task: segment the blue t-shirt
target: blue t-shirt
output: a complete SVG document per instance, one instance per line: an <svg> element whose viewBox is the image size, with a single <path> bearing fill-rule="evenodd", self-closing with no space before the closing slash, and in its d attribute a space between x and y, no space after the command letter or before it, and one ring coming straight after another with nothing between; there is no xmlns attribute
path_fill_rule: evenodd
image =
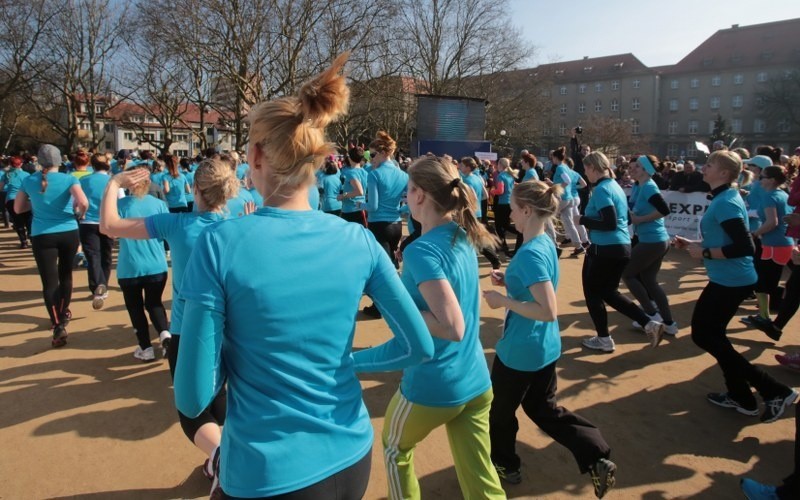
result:
<svg viewBox="0 0 800 500"><path fill-rule="evenodd" d="M421 283L434 280L445 280L450 283L463 313L465 324L464 336L461 342L454 342L433 337L434 355L431 360L404 370L400 388L402 393L409 401L427 406L440 407L459 406L486 392L491 386L489 373L480 339L480 292L477 257L474 249L467 240L465 232L454 221L436 227L422 235L404 250L402 281L418 308L423 311L430 310L418 288Z"/></svg>
<svg viewBox="0 0 800 500"><path fill-rule="evenodd" d="M320 195L318 185L314 184L308 187L308 197L309 205L312 210L320 210Z"/></svg>
<svg viewBox="0 0 800 500"><path fill-rule="evenodd" d="M632 211L636 216L646 216L658 210L648 201L653 195L660 194L660 190L652 179L648 179L644 184L640 184L636 192L631 195L633 204ZM654 243L668 241L669 236L665 228L665 219L662 217L653 221L643 223L635 225L635 231L640 241L646 243Z"/></svg>
<svg viewBox="0 0 800 500"><path fill-rule="evenodd" d="M194 202L194 194L193 189L194 179L195 173L189 170L184 170L182 173L190 187L189 193L186 193L185 195L187 203L190 202Z"/></svg>
<svg viewBox="0 0 800 500"><path fill-rule="evenodd" d="M342 178L338 171L336 174L324 175L321 179L321 186L323 194L321 201L321 210L328 212L341 210L342 206L342 201L336 199L342 190Z"/></svg>
<svg viewBox="0 0 800 500"><path fill-rule="evenodd" d="M479 219L482 215L481 203L482 196L484 189L484 185L482 179L473 172L463 178L463 182L468 186L475 192L476 198L476 204L475 217Z"/></svg>
<svg viewBox="0 0 800 500"><path fill-rule="evenodd" d="M504 170L503 172L499 173L496 179L496 183L502 183L504 186L504 190L503 194L499 195L496 200L495 204L509 205L515 181L514 177L510 174L508 170Z"/></svg>
<svg viewBox="0 0 800 500"><path fill-rule="evenodd" d="M497 355L506 366L519 371L537 371L553 363L560 357L561 343L558 320L548 322L529 319L509 310L506 314L505 324L502 338L496 344ZM510 262L506 271L505 279L508 296L514 300L528 302L535 300L530 291L532 285L548 281L552 282L553 288L557 290L559 275L558 259L555 246L550 237L544 233L523 244Z"/></svg>
<svg viewBox="0 0 800 500"><path fill-rule="evenodd" d="M172 282L173 294L171 311L170 332L174 335L179 335L180 333L185 302L181 294L181 286L185 269L196 241L203 229L226 218L224 214L211 212L186 212L182 213L162 213L145 218L145 225L150 238L166 240L169 244L171 252L172 270Z"/></svg>
<svg viewBox="0 0 800 500"><path fill-rule="evenodd" d="M701 221L702 244L703 248L717 248L726 246L732 243L732 240L720 225L725 221L737 218L744 220L746 228L748 226L746 209L744 202L736 189L730 188L716 195L711 201ZM752 256L727 259L709 259L703 258L709 280L720 285L734 287L752 285L757 281L757 275L754 268Z"/></svg>
<svg viewBox="0 0 800 500"><path fill-rule="evenodd" d="M573 169L569 169L569 174L571 178L571 183L569 187L571 195L573 199L579 199L579 194L581 175Z"/></svg>
<svg viewBox="0 0 800 500"><path fill-rule="evenodd" d="M249 165L247 163L243 163L239 165L238 165L236 169L236 177L241 181L243 181L249 169Z"/></svg>
<svg viewBox="0 0 800 500"><path fill-rule="evenodd" d="M161 182L165 176L169 175L167 171L163 169L163 171L152 172L150 175L151 182L158 185L160 187L162 187L162 182ZM145 162L141 162L138 164L147 163Z"/></svg>
<svg viewBox="0 0 800 500"><path fill-rule="evenodd" d="M83 223L99 224L100 218L100 206L105 189L110 179L109 175L105 172L100 171L80 179L80 184L89 202L89 207L85 214L84 218L79 222ZM116 193L111 194L116 196Z"/></svg>
<svg viewBox="0 0 800 500"><path fill-rule="evenodd" d="M562 163L557 166L552 177L552 182L555 184L561 184L564 189L561 196L561 200L571 200L573 197L570 187L573 181L573 180L570 174L571 169L565 164Z"/></svg>
<svg viewBox="0 0 800 500"><path fill-rule="evenodd" d="M363 193L367 193L367 187L368 173L364 168L346 167L341 170L343 194L348 194L354 190L350 180L356 180L360 182ZM342 213L350 213L364 210L364 204L366 201L366 196L363 195L351 198L344 198L342 201Z"/></svg>
<svg viewBox="0 0 800 500"><path fill-rule="evenodd" d="M3 172L0 182L4 184L3 188L6 193L6 201L11 201L15 199L17 194L21 187L23 182L30 174L20 168L12 168L5 172Z"/></svg>
<svg viewBox="0 0 800 500"><path fill-rule="evenodd" d="M408 181L408 175L404 172L391 161L387 160L377 167L370 170L368 180L368 196L367 200L368 222L397 222L401 220L399 210L400 203L407 189Z"/></svg>
<svg viewBox="0 0 800 500"><path fill-rule="evenodd" d="M191 187L185 176L181 173L178 174L178 177L174 177L168 173L161 176L161 184L166 184L169 188L169 192L165 192L166 200L169 208L176 208L187 207L186 190L186 186Z"/></svg>
<svg viewBox="0 0 800 500"><path fill-rule="evenodd" d="M611 231L605 231L588 229L590 238L593 244L601 245L627 244L631 243L628 227L628 219L627 214L628 210L627 199L624 192L617 182L609 178L600 181L594 188L585 210L585 217L599 219L601 209L613 205L616 211L617 224L615 229Z"/></svg>
<svg viewBox="0 0 800 500"><path fill-rule="evenodd" d="M770 192L762 189L758 206L758 212L761 224L766 220L765 208L775 208L778 219L778 225L772 230L761 237L762 244L768 246L776 247L787 246L794 246L794 242L792 238L786 235L788 227L787 223L783 220L785 215L792 212L792 208L788 206L788 194L784 191L777 189Z"/></svg>
<svg viewBox="0 0 800 500"><path fill-rule="evenodd" d="M256 203L249 191L242 188L240 188L236 197L227 200L226 209L230 217L241 217L245 215L245 207L246 203L251 202Z"/></svg>
<svg viewBox="0 0 800 500"><path fill-rule="evenodd" d="M260 208L264 205L264 201L262 196L258 191L256 188L251 188L246 190L249 192L253 199L256 206L256 208Z"/></svg>
<svg viewBox="0 0 800 500"><path fill-rule="evenodd" d="M79 180L71 175L57 172L46 173L47 185L45 193L41 193L42 172L37 172L24 179L20 191L26 193L30 200L33 213L31 236L35 236L76 230L78 226L73 209L73 200L70 190L73 185L79 185Z"/></svg>
<svg viewBox="0 0 800 500"><path fill-rule="evenodd" d="M117 279L124 279L155 275L167 272L168 267L162 242L158 239L138 240L120 238L120 243L117 266ZM143 218L157 214L168 213L168 209L165 203L150 195L146 195L141 198L130 196L120 199L117 207L121 218Z"/></svg>
<svg viewBox="0 0 800 500"><path fill-rule="evenodd" d="M539 180L539 178L535 168L532 167L527 170L526 170L524 175L523 178L523 182L525 182L531 180Z"/></svg>
<svg viewBox="0 0 800 500"><path fill-rule="evenodd" d="M760 225L760 219L758 214L760 199L763 195L764 191L760 184L760 180L756 180L743 188L749 192L746 198L746 206L748 210L748 216L750 227L754 229Z"/></svg>
<svg viewBox="0 0 800 500"><path fill-rule="evenodd" d="M201 233L184 274L182 294L187 301L175 383L177 409L188 415L198 414L214 396L223 376L228 378L228 407L221 445L221 485L227 494L240 497L271 496L293 491L315 483L356 463L372 450L373 430L363 399L351 352L359 303L364 292L374 299L397 336L384 345L383 358L372 360L373 364L399 370L434 351L423 319L400 281L388 256L365 227L319 211L290 211L264 206L253 215L219 222ZM218 329L209 332L192 328L195 311L222 316Z"/></svg>

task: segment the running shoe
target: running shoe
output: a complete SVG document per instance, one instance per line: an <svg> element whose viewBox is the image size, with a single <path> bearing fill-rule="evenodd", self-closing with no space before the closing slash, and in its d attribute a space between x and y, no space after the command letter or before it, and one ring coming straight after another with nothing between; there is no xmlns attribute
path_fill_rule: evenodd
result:
<svg viewBox="0 0 800 500"><path fill-rule="evenodd" d="M645 326L645 332L650 342L650 346L653 348L657 347L661 342L663 338L664 330L664 324L660 322L650 320Z"/></svg>
<svg viewBox="0 0 800 500"><path fill-rule="evenodd" d="M731 408L742 414L750 416L754 416L758 415L759 411L757 403L752 407L745 407L730 397L728 393L709 393L707 396L707 400L711 403L724 408Z"/></svg>
<svg viewBox="0 0 800 500"><path fill-rule="evenodd" d="M63 324L58 324L53 329L53 334L51 342L51 346L54 348L59 348L64 346L67 342L68 334Z"/></svg>
<svg viewBox="0 0 800 500"><path fill-rule="evenodd" d="M751 323L749 325L763 332L771 339L776 342L780 340L783 331L775 325L771 319L758 316L754 316Z"/></svg>
<svg viewBox="0 0 800 500"><path fill-rule="evenodd" d="M617 467L615 463L605 458L601 458L590 467L589 470L594 489L595 494L597 498L603 498L606 493L615 485L615 475Z"/></svg>
<svg viewBox="0 0 800 500"><path fill-rule="evenodd" d="M763 484L748 478L743 478L740 482L741 489L747 500L779 500L777 493L777 487Z"/></svg>
<svg viewBox="0 0 800 500"><path fill-rule="evenodd" d="M740 318L740 322L748 326L756 327L755 326L757 319L761 317L758 315L749 315L742 318Z"/></svg>
<svg viewBox="0 0 800 500"><path fill-rule="evenodd" d="M169 331L162 331L159 335L160 344L162 353L162 357L166 359L168 356L168 352L172 337Z"/></svg>
<svg viewBox="0 0 800 500"><path fill-rule="evenodd" d="M105 300L107 297L107 286L103 284L99 284L94 293L92 304L93 310L99 310L103 308Z"/></svg>
<svg viewBox="0 0 800 500"><path fill-rule="evenodd" d="M213 477L210 492L209 500L222 500L225 496L220 484L219 474L220 468L220 449L218 446L211 460L211 467L213 471Z"/></svg>
<svg viewBox="0 0 800 500"><path fill-rule="evenodd" d="M670 323L664 323L664 334L666 334L674 336L678 334L679 328L677 322L673 321Z"/></svg>
<svg viewBox="0 0 800 500"><path fill-rule="evenodd" d="M516 485L522 483L522 478L521 473L519 469L514 470L510 470L504 467L494 464L494 467L498 475L501 480L507 483Z"/></svg>
<svg viewBox="0 0 800 500"><path fill-rule="evenodd" d="M652 315L648 315L650 314L645 313L648 317L650 321L653 321L663 323L663 319L659 313L660 312L656 312ZM633 328L638 329L644 330L644 328L638 321L634 321L632 324Z"/></svg>
<svg viewBox="0 0 800 500"><path fill-rule="evenodd" d="M586 249L582 246L578 246L570 253L570 257L577 257L581 255L586 253Z"/></svg>
<svg viewBox="0 0 800 500"><path fill-rule="evenodd" d="M145 349L141 349L138 345L133 355L135 358L140 360L143 362L150 362L155 360L154 350L152 346Z"/></svg>
<svg viewBox="0 0 800 500"><path fill-rule="evenodd" d="M610 336L608 337L602 337L596 336L582 340L582 345L590 349L605 352L613 352L615 349L615 345L613 340Z"/></svg>
<svg viewBox="0 0 800 500"><path fill-rule="evenodd" d="M776 421L782 416L786 409L792 405L798 399L798 392L790 388L788 393L768 400L764 399L765 405L765 410L760 419L764 423L770 423Z"/></svg>
<svg viewBox="0 0 800 500"><path fill-rule="evenodd" d="M68 326L71 320L72 316L71 310L69 309L65 309L59 316L59 320L61 325L65 328Z"/></svg>
<svg viewBox="0 0 800 500"><path fill-rule="evenodd" d="M800 352L794 352L789 354L781 355L775 355L775 359L778 361L781 366L795 370L800 370Z"/></svg>
<svg viewBox="0 0 800 500"><path fill-rule="evenodd" d="M73 263L73 267L82 267L85 257L84 253L80 252L75 255Z"/></svg>

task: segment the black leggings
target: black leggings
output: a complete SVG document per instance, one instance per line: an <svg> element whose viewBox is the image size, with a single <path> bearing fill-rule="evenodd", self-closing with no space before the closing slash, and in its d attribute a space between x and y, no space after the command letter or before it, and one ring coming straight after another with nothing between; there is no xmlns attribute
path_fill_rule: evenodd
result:
<svg viewBox="0 0 800 500"><path fill-rule="evenodd" d="M348 222L352 222L360 224L365 227L368 227L367 222L366 215L366 211L360 210L362 211L346 212L342 212L341 217Z"/></svg>
<svg viewBox="0 0 800 500"><path fill-rule="evenodd" d="M779 264L771 259L765 260L759 256L754 257L755 270L758 276L758 280L755 286L755 292L760 293L771 294L775 292L777 288L783 271L784 265Z"/></svg>
<svg viewBox="0 0 800 500"><path fill-rule="evenodd" d="M785 294L780 307L779 312L773 323L782 330L788 323L797 311L800 306L800 266L792 264L790 264L791 274L786 282L785 289Z"/></svg>
<svg viewBox="0 0 800 500"><path fill-rule="evenodd" d="M91 293L95 293L97 286L101 284L107 287L109 282L112 264L113 246L114 240L99 231L99 224L79 224L80 239L84 254L88 264L87 270L88 274L88 282Z"/></svg>
<svg viewBox="0 0 800 500"><path fill-rule="evenodd" d="M314 484L295 491L268 497L260 497L251 500L358 500L362 499L366 491L369 479L371 467L371 452L368 452L364 457L354 464ZM238 500L238 497L229 496L223 492L224 499Z"/></svg>
<svg viewBox="0 0 800 500"><path fill-rule="evenodd" d="M629 290L638 301L644 311L651 315L656 314L650 301L654 300L664 321L671 324L673 320L667 297L660 285L657 276L669 247L669 241L646 243L640 242L632 248L630 260L623 272L622 278Z"/></svg>
<svg viewBox="0 0 800 500"><path fill-rule="evenodd" d="M79 244L79 235L77 229L63 232L38 235L31 238L33 252L43 286L43 295L48 314L54 327L67 319L73 286L72 273L74 260Z"/></svg>
<svg viewBox="0 0 800 500"><path fill-rule="evenodd" d="M757 402L751 391L751 386L755 388L765 400L784 395L789 389L762 370L753 365L734 349L726 335L726 327L736 313L740 304L749 296L753 289L752 285L736 287L724 286L710 281L696 302L691 323L691 331L692 339L696 345L715 357L723 373L727 390L731 398L743 406L749 408L756 406Z"/></svg>
<svg viewBox="0 0 800 500"><path fill-rule="evenodd" d="M18 214L14 210L14 200L8 200L5 205L11 219L12 223L21 243L25 243L30 236L32 220L32 212L28 211Z"/></svg>
<svg viewBox="0 0 800 500"><path fill-rule="evenodd" d="M650 320L646 314L628 298L621 294L618 289L623 272L629 262L631 249L629 245L608 245L600 246L592 243L587 252L582 269L582 281L584 295L587 307L599 337L609 337L606 304L642 325L646 325Z"/></svg>
<svg viewBox="0 0 800 500"><path fill-rule="evenodd" d="M179 420L182 430L189 440L194 444L194 438L198 430L204 425L209 423L213 423L219 426L224 425L227 408L227 396L224 384L219 392L208 406L197 417L193 418L187 416L178 411ZM174 381L174 375L177 365L180 339L180 335L173 335L170 341L167 354L171 377Z"/></svg>
<svg viewBox="0 0 800 500"><path fill-rule="evenodd" d="M165 309L161 298L167 281L167 273L156 274L133 278L118 278L119 284L123 294L124 301L130 317L140 349L152 347L150 339L148 322L145 314L146 310L157 333L168 330L168 323Z"/></svg>
<svg viewBox="0 0 800 500"><path fill-rule="evenodd" d="M368 222L368 229L372 232L380 246L387 252L395 268L399 268L399 264L396 259L395 252L398 248L402 235L402 222Z"/></svg>
<svg viewBox="0 0 800 500"><path fill-rule="evenodd" d="M522 234L515 228L511 226L510 214L511 212L510 204L503 204L495 203L494 208L495 230L501 242L501 248L508 253L508 247L506 241L506 233L508 232L516 235L517 239L515 245L515 251L521 246Z"/></svg>

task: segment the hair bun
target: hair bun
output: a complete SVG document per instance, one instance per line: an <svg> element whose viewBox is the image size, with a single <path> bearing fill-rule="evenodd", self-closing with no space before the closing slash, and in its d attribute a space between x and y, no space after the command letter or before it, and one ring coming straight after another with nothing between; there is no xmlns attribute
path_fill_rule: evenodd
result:
<svg viewBox="0 0 800 500"><path fill-rule="evenodd" d="M299 111L303 120L309 120L312 125L319 128L323 128L336 118L347 110L349 99L349 89L341 72L349 56L349 52L345 52L337 57L329 68L301 86L298 93L299 105Z"/></svg>

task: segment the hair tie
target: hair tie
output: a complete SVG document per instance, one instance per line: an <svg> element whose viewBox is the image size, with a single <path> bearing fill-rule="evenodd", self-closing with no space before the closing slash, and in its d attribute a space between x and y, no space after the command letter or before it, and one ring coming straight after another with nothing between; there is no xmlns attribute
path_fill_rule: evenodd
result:
<svg viewBox="0 0 800 500"><path fill-rule="evenodd" d="M461 181L460 177L455 177L449 184L450 188L457 188Z"/></svg>

